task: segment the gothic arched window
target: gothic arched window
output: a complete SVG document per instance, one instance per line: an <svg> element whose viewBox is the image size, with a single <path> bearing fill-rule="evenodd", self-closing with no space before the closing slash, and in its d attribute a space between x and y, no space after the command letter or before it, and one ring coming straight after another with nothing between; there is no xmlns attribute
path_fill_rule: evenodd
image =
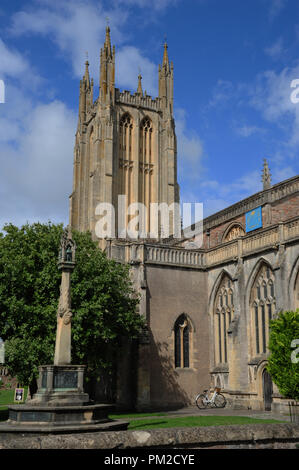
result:
<svg viewBox="0 0 299 470"><path fill-rule="evenodd" d="M191 331L190 324L185 314L182 314L176 321L174 329L175 349L175 367L182 368L186 368L190 367L190 335Z"/></svg>
<svg viewBox="0 0 299 470"><path fill-rule="evenodd" d="M274 274L270 267L266 265L262 265L257 275L252 287L250 301L252 313L252 335L254 339L253 342L253 355L258 355L264 353L266 353L269 339L269 325L275 311L275 299L274 278Z"/></svg>
<svg viewBox="0 0 299 470"><path fill-rule="evenodd" d="M228 363L227 335L228 336L227 331L234 315L234 301L233 290L231 281L227 275L225 275L218 289L216 296L214 312L214 333L215 355L215 363Z"/></svg>
<svg viewBox="0 0 299 470"><path fill-rule="evenodd" d="M140 134L139 138L140 146L140 159L139 157L140 164L151 164L152 162L152 124L151 120L147 117L141 121L140 128Z"/></svg>
<svg viewBox="0 0 299 470"><path fill-rule="evenodd" d="M132 196L131 183L131 177L133 165L132 154L132 137L133 121L131 117L128 113L125 113L120 120L119 133L119 194L127 196L127 205L130 205Z"/></svg>
<svg viewBox="0 0 299 470"><path fill-rule="evenodd" d="M150 224L150 204L153 198L153 173L154 169L153 156L153 129L151 120L146 116L140 123L139 134L139 177L138 202L144 204L147 210L146 221L146 232L149 232Z"/></svg>
<svg viewBox="0 0 299 470"><path fill-rule="evenodd" d="M119 137L119 155L120 163L124 164L123 163L131 160L132 148L132 132L133 124L131 116L127 113L125 113L120 120Z"/></svg>

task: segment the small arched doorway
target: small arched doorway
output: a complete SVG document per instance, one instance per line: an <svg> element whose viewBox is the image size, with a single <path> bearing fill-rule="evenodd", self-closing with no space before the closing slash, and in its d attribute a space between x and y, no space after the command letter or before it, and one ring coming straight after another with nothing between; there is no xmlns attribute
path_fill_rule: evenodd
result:
<svg viewBox="0 0 299 470"><path fill-rule="evenodd" d="M271 411L272 400L273 386L272 380L270 375L266 369L265 368L262 374L263 395L264 405L264 409L267 411Z"/></svg>

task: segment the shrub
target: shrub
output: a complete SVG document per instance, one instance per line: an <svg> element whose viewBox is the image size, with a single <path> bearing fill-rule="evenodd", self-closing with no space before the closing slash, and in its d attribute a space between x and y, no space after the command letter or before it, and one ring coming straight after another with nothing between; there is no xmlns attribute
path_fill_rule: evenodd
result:
<svg viewBox="0 0 299 470"><path fill-rule="evenodd" d="M296 362L295 357L296 355L292 343L295 339L299 339L299 309L296 312L292 311L281 312L278 317L270 322L270 328L269 349L271 353L268 363L267 369L271 376L273 381L277 386L282 396L290 399L299 400L299 362Z"/></svg>

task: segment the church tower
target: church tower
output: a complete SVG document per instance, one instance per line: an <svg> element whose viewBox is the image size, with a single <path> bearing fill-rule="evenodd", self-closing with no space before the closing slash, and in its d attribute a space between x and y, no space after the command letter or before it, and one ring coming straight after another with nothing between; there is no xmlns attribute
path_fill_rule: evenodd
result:
<svg viewBox="0 0 299 470"><path fill-rule="evenodd" d="M150 210L151 203L165 203L169 206L173 203L179 203L179 187L177 181L177 151L175 129L173 114L173 64L169 63L167 47L165 42L162 63L159 67L159 97L153 98L142 89L142 78L140 73L136 81L137 91L133 94L129 91L121 91L115 87L115 47L111 48L110 29L107 25L105 42L100 54L100 66L99 97L93 102L93 80L89 78L88 60L85 65L85 72L80 84L79 113L74 152L73 192L70 197L70 223L73 228L82 231L91 231L94 238L100 237L97 233L97 224L103 216L115 229L111 238L118 238L122 226L121 238L126 238L126 230L130 221L135 214L134 203L142 203L145 208L145 231L142 238L149 238L152 214ZM113 208L113 212L101 212L102 203L109 203ZM161 237L161 223L159 223L159 234ZM130 205L132 214L127 214ZM119 205L121 195L125 196Z"/></svg>

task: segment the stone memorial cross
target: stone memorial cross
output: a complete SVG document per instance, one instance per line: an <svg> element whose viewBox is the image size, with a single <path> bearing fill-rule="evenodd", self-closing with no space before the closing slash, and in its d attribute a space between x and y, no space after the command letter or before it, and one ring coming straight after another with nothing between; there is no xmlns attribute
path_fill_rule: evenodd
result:
<svg viewBox="0 0 299 470"><path fill-rule="evenodd" d="M62 272L60 291L60 295L57 314L57 325L55 349L54 365L64 365L71 364L71 319L72 315L71 308L70 279L71 273L75 266L75 252L76 248L75 243L72 239L71 229L69 225L64 231L61 239L58 265Z"/></svg>

